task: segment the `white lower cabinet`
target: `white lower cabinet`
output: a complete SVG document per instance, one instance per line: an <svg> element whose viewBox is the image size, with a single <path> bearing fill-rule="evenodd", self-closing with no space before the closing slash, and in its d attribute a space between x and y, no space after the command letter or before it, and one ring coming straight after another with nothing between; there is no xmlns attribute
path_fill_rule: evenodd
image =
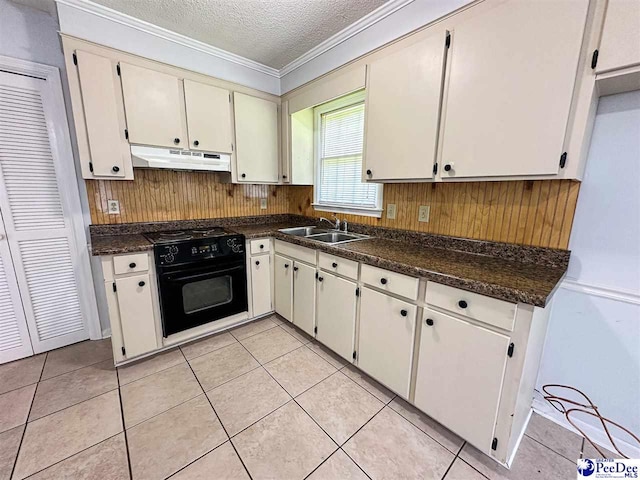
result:
<svg viewBox="0 0 640 480"><path fill-rule="evenodd" d="M358 367L405 398L409 397L417 306L365 287L362 289L360 315L359 344L357 353Z"/></svg>
<svg viewBox="0 0 640 480"><path fill-rule="evenodd" d="M256 317L269 313L273 310L271 296L271 267L270 256L268 254L251 257L251 284L252 300L253 316Z"/></svg>
<svg viewBox="0 0 640 480"><path fill-rule="evenodd" d="M318 276L317 291L317 309L316 314L317 340L346 359L352 360L354 348L356 313L356 283L322 271Z"/></svg>
<svg viewBox="0 0 640 480"><path fill-rule="evenodd" d="M415 406L484 452L490 454L507 360L510 340L507 336L427 308L424 312L424 319L421 332L415 394Z"/></svg>
<svg viewBox="0 0 640 480"><path fill-rule="evenodd" d="M123 344L125 349L122 353L129 358L150 352L158 348L155 326L154 305L152 295L152 287L149 273L118 278L115 281Z"/></svg>
<svg viewBox="0 0 640 480"><path fill-rule="evenodd" d="M307 265L303 263L295 261L293 268L293 323L308 334L314 337L315 317L315 297L316 283L315 275L316 271L315 267Z"/></svg>
<svg viewBox="0 0 640 480"><path fill-rule="evenodd" d="M275 286L274 295L275 311L284 318L289 321L293 321L293 261L286 257L279 255L275 255L274 266L274 280Z"/></svg>

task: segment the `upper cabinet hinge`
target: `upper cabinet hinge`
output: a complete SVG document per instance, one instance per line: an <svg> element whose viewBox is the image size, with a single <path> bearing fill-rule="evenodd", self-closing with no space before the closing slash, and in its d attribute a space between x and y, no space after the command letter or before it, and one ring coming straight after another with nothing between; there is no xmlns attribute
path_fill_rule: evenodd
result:
<svg viewBox="0 0 640 480"><path fill-rule="evenodd" d="M231 149L233 153L234 150L234 146L235 145L231 144Z"/></svg>
<svg viewBox="0 0 640 480"><path fill-rule="evenodd" d="M360 293L360 289L358 286L355 291L356 298L357 297L359 297Z"/></svg>
<svg viewBox="0 0 640 480"><path fill-rule="evenodd" d="M514 343L510 343L508 347L507 353L508 357L513 357L514 349L515 346Z"/></svg>
<svg viewBox="0 0 640 480"><path fill-rule="evenodd" d="M73 53L72 56L74 65L78 65L78 61L76 53Z"/></svg>
<svg viewBox="0 0 640 480"><path fill-rule="evenodd" d="M559 164L560 168L564 168L566 164L567 156L567 152L563 152L560 157L560 161Z"/></svg>
<svg viewBox="0 0 640 480"><path fill-rule="evenodd" d="M229 93L229 103L231 103L231 93Z"/></svg>
<svg viewBox="0 0 640 480"><path fill-rule="evenodd" d="M120 66L118 63L116 66L117 75L120 76L121 76L121 71Z"/></svg>
<svg viewBox="0 0 640 480"><path fill-rule="evenodd" d="M597 49L593 51L591 62L591 69L595 69L597 65L598 60L599 50Z"/></svg>
<svg viewBox="0 0 640 480"><path fill-rule="evenodd" d="M450 33L447 33L446 35L445 44L446 48L450 48L451 42L451 37Z"/></svg>
<svg viewBox="0 0 640 480"><path fill-rule="evenodd" d="M94 170L92 162L89 162L89 168L90 172L93 172Z"/></svg>
<svg viewBox="0 0 640 480"><path fill-rule="evenodd" d="M117 283L113 282L112 287L113 288L113 292L116 292L117 290L116 284Z"/></svg>
<svg viewBox="0 0 640 480"><path fill-rule="evenodd" d="M433 167L433 175L435 176L437 174L438 170L438 163L436 162Z"/></svg>
<svg viewBox="0 0 640 480"><path fill-rule="evenodd" d="M494 437L492 443L491 447L494 452L497 448L498 443L498 439Z"/></svg>
<svg viewBox="0 0 640 480"><path fill-rule="evenodd" d="M124 131L125 135L125 139L129 140L127 139L129 139L128 129L125 129Z"/></svg>

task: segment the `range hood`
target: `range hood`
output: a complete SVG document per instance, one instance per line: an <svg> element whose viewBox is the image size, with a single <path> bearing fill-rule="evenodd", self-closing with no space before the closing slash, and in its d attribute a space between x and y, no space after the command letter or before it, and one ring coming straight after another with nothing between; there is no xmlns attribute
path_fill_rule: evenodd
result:
<svg viewBox="0 0 640 480"><path fill-rule="evenodd" d="M131 148L133 167L162 169L185 170L218 171L227 172L231 172L230 155L217 153L142 146L133 145Z"/></svg>

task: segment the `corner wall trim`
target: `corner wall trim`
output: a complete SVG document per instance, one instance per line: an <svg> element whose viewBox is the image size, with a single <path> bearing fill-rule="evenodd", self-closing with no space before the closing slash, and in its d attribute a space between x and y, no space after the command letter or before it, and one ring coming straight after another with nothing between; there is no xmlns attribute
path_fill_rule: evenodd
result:
<svg viewBox="0 0 640 480"><path fill-rule="evenodd" d="M57 3L62 4L134 29L163 39L201 52L251 69L280 79L280 72L276 69L252 60L212 46L205 43L138 19L101 5L92 2L88 0L55 0Z"/></svg>
<svg viewBox="0 0 640 480"><path fill-rule="evenodd" d="M636 305L640 305L640 294L634 292L587 284L571 279L566 279L561 282L560 287L567 290L575 291L581 293L600 297Z"/></svg>

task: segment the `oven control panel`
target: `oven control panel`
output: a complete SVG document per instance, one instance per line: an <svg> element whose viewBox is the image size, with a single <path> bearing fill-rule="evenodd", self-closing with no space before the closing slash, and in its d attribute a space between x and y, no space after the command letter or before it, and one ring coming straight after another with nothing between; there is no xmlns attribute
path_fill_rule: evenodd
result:
<svg viewBox="0 0 640 480"><path fill-rule="evenodd" d="M220 237L196 239L168 244L155 245L154 249L157 265L164 266L192 263L212 258L225 257L243 256L245 251L245 241L243 236L239 235L229 235Z"/></svg>

